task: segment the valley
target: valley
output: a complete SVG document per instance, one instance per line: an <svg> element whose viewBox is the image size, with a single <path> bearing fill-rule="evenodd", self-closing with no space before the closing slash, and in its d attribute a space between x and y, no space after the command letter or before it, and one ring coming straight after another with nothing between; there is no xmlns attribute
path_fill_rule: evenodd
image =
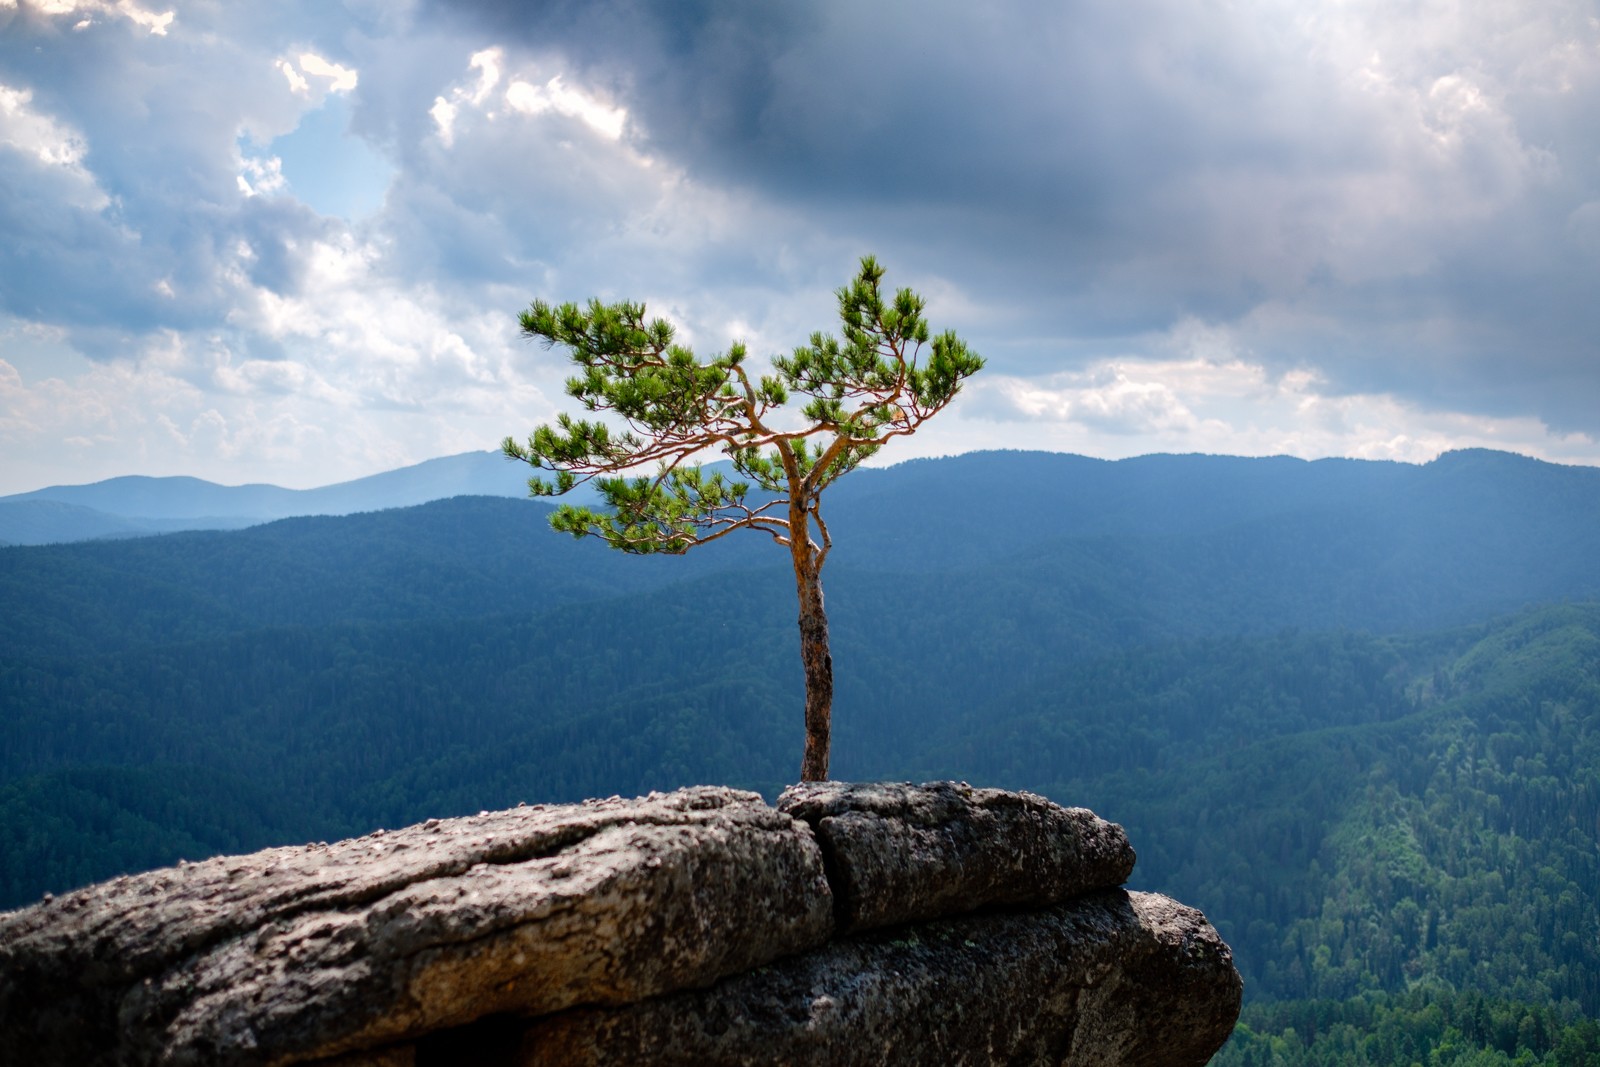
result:
<svg viewBox="0 0 1600 1067"><path fill-rule="evenodd" d="M825 575L836 669L834 776L851 780L959 780L1041 793L1125 824L1140 858L1129 885L1169 893L1204 910L1232 946L1247 989L1243 1028L1216 1063L1421 1063L1451 1039L1482 1063L1587 1063L1600 999L1600 471L1473 451L1423 465L1173 456L1111 462L1029 453L986 453L859 472L838 485L827 513L838 547ZM248 529L0 549L0 906L179 859L348 835L482 809L719 783L775 794L796 775L801 733L792 577L762 538L733 539L681 558L632 558L550 532L541 502L467 495L359 515L282 519Z"/></svg>

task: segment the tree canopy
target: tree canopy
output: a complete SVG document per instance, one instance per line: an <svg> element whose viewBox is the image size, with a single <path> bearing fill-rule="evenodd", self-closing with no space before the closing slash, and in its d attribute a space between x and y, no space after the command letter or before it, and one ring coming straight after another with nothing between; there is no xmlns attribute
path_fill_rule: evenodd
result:
<svg viewBox="0 0 1600 1067"><path fill-rule="evenodd" d="M806 749L801 778L813 781L827 777L833 671L819 574L833 543L821 510L822 491L894 438L909 435L948 405L983 362L952 330L934 336L923 314L925 301L907 287L885 295L882 267L869 255L852 281L837 292L841 337L818 331L789 355L772 358L770 372L753 371L741 342L705 361L676 341L672 323L648 316L644 304L630 302L551 305L537 300L519 317L523 335L566 349L579 372L567 381L567 391L594 419L559 414L555 423L537 427L524 443L507 437L504 453L554 477L535 474L528 483L534 496L559 495L592 480L606 506L562 505L551 519L557 530L602 538L614 548L637 553L681 553L741 529L759 530L790 551L796 579L806 692ZM702 461L719 454L731 461L736 477L704 471ZM630 477L622 473L653 464L651 472Z"/></svg>

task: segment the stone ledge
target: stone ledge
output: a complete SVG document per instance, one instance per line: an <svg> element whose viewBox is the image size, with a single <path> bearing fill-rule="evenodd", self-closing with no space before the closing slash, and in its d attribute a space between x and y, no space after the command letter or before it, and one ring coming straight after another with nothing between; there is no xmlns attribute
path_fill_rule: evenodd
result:
<svg viewBox="0 0 1600 1067"><path fill-rule="evenodd" d="M1135 859L1122 829L1083 809L1064 809L1040 797L951 783L866 785L825 783L789 789L774 810L755 794L715 787L438 820L357 839L222 858L110 881L0 916L0 1061L52 1065L222 1064L263 1067L315 1062L342 1067L427 1067L472 1057L487 1064L630 1063L1204 1063L1231 1029L1241 994L1229 951L1200 914L1164 898L1120 891Z"/></svg>
<svg viewBox="0 0 1600 1067"><path fill-rule="evenodd" d="M807 831L751 793L704 787L633 800L516 809L418 825L349 841L225 857L108 882L0 917L0 1061L44 1063L278 1064L420 1035L497 1012L544 1013L580 1003L619 1003L716 979L823 943L832 931L832 900L817 847Z"/></svg>
<svg viewBox="0 0 1600 1067"><path fill-rule="evenodd" d="M511 1062L520 1067L598 1067L605 1064L644 1063L690 1067L783 1064L823 1067L916 1067L930 1063L979 1065L1072 1063L1165 1066L1205 1063L1226 1039L1237 1016L1241 986L1228 949L1200 914L1161 896L1104 890L1038 911L975 915L864 934L720 982L710 990L675 993L618 1009L575 1009L535 1022L522 1034Z"/></svg>
<svg viewBox="0 0 1600 1067"><path fill-rule="evenodd" d="M810 824L822 847L842 932L924 920L994 906L1039 906L1058 903L1097 888L1122 885L1134 869L1135 854L1122 828L1083 808L1064 808L1032 793L973 788L964 783L868 784L826 782L795 785L781 794L776 808Z"/></svg>

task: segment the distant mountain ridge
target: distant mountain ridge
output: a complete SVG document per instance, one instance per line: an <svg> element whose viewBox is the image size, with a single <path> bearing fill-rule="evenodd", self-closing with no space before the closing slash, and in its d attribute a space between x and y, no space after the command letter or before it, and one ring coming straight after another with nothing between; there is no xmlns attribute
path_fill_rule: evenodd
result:
<svg viewBox="0 0 1600 1067"><path fill-rule="evenodd" d="M1600 468L1565 467L1493 452L1452 453L1424 466L1381 462L1168 455L1113 461L1046 453L988 452L860 471L831 489L827 515L835 543L828 581L839 627L850 627L852 599L896 605L871 620L880 635L912 636L932 619L1011 618L1037 603L1034 633L1092 645L1155 641L1185 635L1344 627L1380 633L1454 626L1539 603L1600 597ZM722 570L782 574L785 560L759 537L733 537L679 559L630 556L551 532L542 503L491 496L464 496L345 516L294 517L234 532L194 532L105 543L0 550L0 606L14 605L0 634L14 649L104 650L198 633L239 632L258 626L478 618L708 580ZM112 622L130 609L141 623Z"/></svg>
<svg viewBox="0 0 1600 1067"><path fill-rule="evenodd" d="M234 529L289 517L346 514L410 506L462 495L526 497L527 470L494 452L467 452L345 482L304 490L289 489L267 484L227 486L191 477L123 476L85 485L55 486L0 498L0 542L14 544L46 544L200 529Z"/></svg>
<svg viewBox="0 0 1600 1067"><path fill-rule="evenodd" d="M1086 506L1071 511L1063 536L1164 532L1175 518L1210 528L1301 508L1348 506L1359 498L1406 495L1430 480L1435 491L1448 480L1424 477L1424 471L1468 479L1493 471L1503 479L1522 478L1542 492L1552 486L1600 483L1600 468L1564 466L1492 449L1447 451L1426 465L1354 459L1157 454L1113 460L1049 452L984 451L933 460L911 460L886 468L868 468L838 485L829 500L848 504L881 491L885 472L892 470L899 503L910 508L910 528L949 508L949 501L977 502L998 495L1026 501L1030 483L1070 482ZM0 545L35 545L197 530L229 530L290 517L340 515L412 506L457 496L527 497L527 468L489 450L443 457L354 480L298 491L264 483L228 486L190 477L123 476L83 485L53 486L0 498ZM995 527L986 511L971 510L974 527L989 526L986 540L1008 541L1007 527ZM566 499L588 503L596 496L582 487Z"/></svg>
<svg viewBox="0 0 1600 1067"><path fill-rule="evenodd" d="M830 571L917 592L932 574L954 583L931 598L933 603L988 602L1009 584L1026 594L1043 582L1123 605L1124 637L1238 628L1350 626L1375 632L1443 626L1553 600L1600 596L1600 468L1558 465L1506 453L1468 449L1419 465L1384 461L1155 455L1112 461L1067 454L995 451L860 470L831 489L825 507L835 542ZM190 479L122 479L58 492L119 507L155 507L166 492L198 514L227 505L234 513L212 519L218 526L257 526L220 540L129 543L123 551L41 557L82 576L84 564L111 590L149 578L165 592L232 589L236 605L274 596L289 574L306 574L310 603L328 589L359 580L381 601L396 566L436 574L464 609L527 604L529 572L655 575L654 565L550 534L544 503L527 501L522 468L491 453L469 453L322 489L295 491L268 486L220 487ZM758 539L740 536L665 565L659 581L687 580L714 567L780 568L783 561ZM170 513L141 519L143 530L116 530L103 520L79 539L171 531L195 520ZM0 504L65 511L82 529L84 504L33 496ZM425 617L439 607L424 584L405 598L407 617ZM269 521L240 514L253 499L259 515L270 507L322 515ZM49 538L37 530L0 531L0 541L36 544ZM0 585L24 561L0 551Z"/></svg>

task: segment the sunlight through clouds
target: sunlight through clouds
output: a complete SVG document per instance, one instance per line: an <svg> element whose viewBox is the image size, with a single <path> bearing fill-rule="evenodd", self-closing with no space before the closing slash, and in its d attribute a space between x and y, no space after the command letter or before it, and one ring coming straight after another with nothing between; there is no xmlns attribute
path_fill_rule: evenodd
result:
<svg viewBox="0 0 1600 1067"><path fill-rule="evenodd" d="M439 137L446 147L452 146L454 122L460 107L467 105L481 107L500 80L501 49L491 48L471 54L468 68L478 72L477 82L473 87L457 86L451 90L451 97L448 101L444 96L437 96L429 112L437 127Z"/></svg>
<svg viewBox="0 0 1600 1067"><path fill-rule="evenodd" d="M358 75L356 71L328 61L313 53L307 52L298 56L299 68L307 74L327 80L329 92L348 93L358 86Z"/></svg>
<svg viewBox="0 0 1600 1067"><path fill-rule="evenodd" d="M611 140L616 140L621 137L627 116L626 109L607 106L583 90L567 86L560 75L556 75L542 85L536 85L524 80L515 80L507 88L505 99L508 106L525 114L536 115L549 111L580 120L597 132Z"/></svg>
<svg viewBox="0 0 1600 1067"><path fill-rule="evenodd" d="M1359 1L1309 7L1251 0L1198 9L1179 0L1092 1L1066 10L927 4L910 23L892 8L822 2L667 12L629 3L508 11L476 0L257 7L120 0L0 1L0 321L60 335L14 333L0 412L37 462L110 433L128 447L77 452L61 469L109 475L139 451L202 476L223 470L207 442L253 440L252 419L276 450L250 477L293 481L293 441L322 442L304 456L350 478L467 440L489 448L509 430L550 416L565 373L557 355L519 343L514 316L531 299L640 298L706 352L742 337L763 360L834 324L833 289L865 252L929 298L930 319L958 331L990 361L946 420L888 458L989 447L1051 448L1114 456L1164 450L1431 458L1429 451L1478 443L1571 462L1600 463L1595 277L1600 276L1600 26L1585 0L1534 5ZM95 421L119 391L152 407L148 417Z"/></svg>
<svg viewBox="0 0 1600 1067"><path fill-rule="evenodd" d="M609 140L618 140L622 135L628 114L625 108L609 105L584 89L568 85L560 73L540 83L516 76L508 83L500 99L511 111L534 117L551 112L580 121ZM449 98L437 95L429 112L436 125L440 139L448 148L453 142L455 121L462 107L470 106L484 111L492 117L491 94L501 82L505 53L498 47L475 52L469 59L469 69L477 72L476 83L452 87Z"/></svg>
<svg viewBox="0 0 1600 1067"><path fill-rule="evenodd" d="M275 65L284 75L291 91L301 94L309 92L310 84L293 63L286 59L281 59Z"/></svg>
<svg viewBox="0 0 1600 1067"><path fill-rule="evenodd" d="M280 58L274 65L283 75L292 92L306 96L312 92L312 84L306 76L316 77L328 93L349 93L359 85L359 76L357 71L328 61L312 52L301 52L295 60Z"/></svg>
<svg viewBox="0 0 1600 1067"><path fill-rule="evenodd" d="M62 190L71 190L71 202L92 211L100 211L110 203L109 198L83 162L89 148L82 135L32 108L33 92L27 89L15 89L0 82L0 146L12 148L58 174Z"/></svg>
<svg viewBox="0 0 1600 1067"><path fill-rule="evenodd" d="M241 161L242 170L237 179L239 189L247 197L276 193L282 191L287 184L283 175L281 160L276 157L244 157Z"/></svg>
<svg viewBox="0 0 1600 1067"><path fill-rule="evenodd" d="M1241 360L1215 362L1202 358L1178 361L1109 360L1080 371L1029 379L1003 375L975 379L963 413L967 419L991 423L1034 422L1054 427L1046 432L1059 448L1077 451L1090 439L1103 442L1093 453L1115 459L1149 452L1289 455L1308 459L1334 455L1421 463L1453 448L1480 447L1509 450L1556 462L1585 462L1600 441L1584 433L1558 433L1536 418L1494 418L1447 411L1426 411L1381 394L1329 394L1317 373L1304 369L1274 378L1264 367ZM1130 439L1119 443L1098 435Z"/></svg>
<svg viewBox="0 0 1600 1067"><path fill-rule="evenodd" d="M116 0L115 4L108 0L30 0L30 6L47 16L78 16L72 28L80 32L93 25L95 15L121 17L130 21L152 35L165 36L176 14L172 10L158 13L147 10L131 0ZM0 0L0 9L19 7L18 0Z"/></svg>

